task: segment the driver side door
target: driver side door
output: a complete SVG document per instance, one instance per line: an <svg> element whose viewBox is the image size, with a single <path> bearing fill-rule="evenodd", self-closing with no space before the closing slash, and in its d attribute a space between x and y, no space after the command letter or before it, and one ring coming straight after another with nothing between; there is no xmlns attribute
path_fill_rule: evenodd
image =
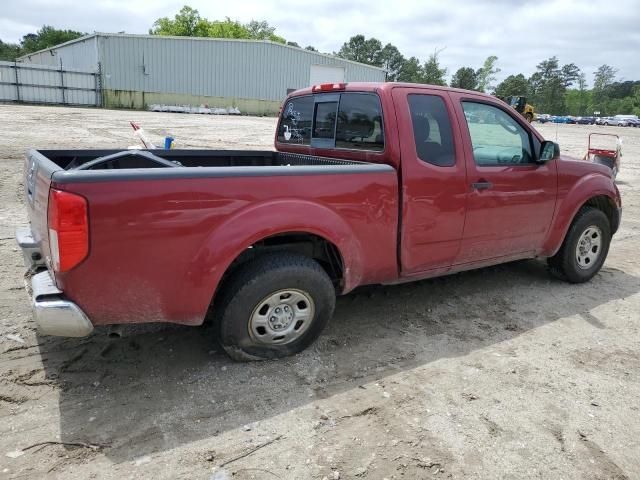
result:
<svg viewBox="0 0 640 480"><path fill-rule="evenodd" d="M455 265L461 265L482 262L498 263L509 258L532 256L540 250L551 223L556 201L557 186L556 161L541 163L536 162L541 142L515 117L518 113L482 97L467 97L463 94L452 94L458 97L455 103L465 144L468 186L466 218L461 246Z"/></svg>

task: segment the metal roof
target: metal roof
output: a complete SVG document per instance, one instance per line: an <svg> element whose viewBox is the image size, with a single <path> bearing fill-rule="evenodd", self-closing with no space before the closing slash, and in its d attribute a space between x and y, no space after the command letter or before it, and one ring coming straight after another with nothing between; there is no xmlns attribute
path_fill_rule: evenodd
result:
<svg viewBox="0 0 640 480"><path fill-rule="evenodd" d="M268 44L297 51L307 52L309 54L332 59L336 59L340 61L381 71L385 71L384 68L361 63L346 59L333 55L304 49L306 48L297 47L267 40L243 39L200 37L174 36L139 34L114 33L95 32L61 44L20 56L17 60L20 60L41 53L54 50L91 39L95 37L114 37L133 38L138 39L145 38L157 40L162 39L173 39L183 41L225 42L239 42L261 44Z"/></svg>

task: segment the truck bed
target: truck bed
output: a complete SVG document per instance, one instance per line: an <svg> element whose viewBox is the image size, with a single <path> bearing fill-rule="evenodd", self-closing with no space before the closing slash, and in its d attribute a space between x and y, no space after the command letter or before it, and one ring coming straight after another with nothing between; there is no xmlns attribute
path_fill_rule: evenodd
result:
<svg viewBox="0 0 640 480"><path fill-rule="evenodd" d="M325 238L335 244L345 257L343 262L361 266L348 269L342 293L361 283L374 283L397 275L396 255L398 211L398 175L392 166L290 153L266 151L173 150L152 152L157 158L136 153L113 157L119 150L30 150L25 167L27 199L34 245L38 246L43 262L50 256L47 231L47 204L50 187L83 196L88 203L89 254L83 262L69 271L52 275L55 286L80 307L95 324L161 321L195 325L202 322L219 281L230 263L256 241L285 233L306 233Z"/></svg>

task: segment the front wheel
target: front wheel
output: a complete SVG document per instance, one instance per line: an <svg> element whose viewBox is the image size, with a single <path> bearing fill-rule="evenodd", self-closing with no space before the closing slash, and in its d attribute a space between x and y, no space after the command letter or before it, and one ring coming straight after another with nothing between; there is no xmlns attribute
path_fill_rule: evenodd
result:
<svg viewBox="0 0 640 480"><path fill-rule="evenodd" d="M611 231L608 218L602 211L592 207L583 207L576 216L559 251L547 260L552 273L557 277L572 283L581 283L590 280L601 268L608 253L611 237Z"/></svg>
<svg viewBox="0 0 640 480"><path fill-rule="evenodd" d="M532 123L533 119L533 114L529 113L527 113L526 112L525 117L528 123Z"/></svg>
<svg viewBox="0 0 640 480"><path fill-rule="evenodd" d="M238 361L246 361L285 357L305 350L319 335L333 314L335 306L335 289L328 275L316 261L302 255L289 253L273 253L243 264L225 283L219 301L214 302L219 342L230 357Z"/></svg>

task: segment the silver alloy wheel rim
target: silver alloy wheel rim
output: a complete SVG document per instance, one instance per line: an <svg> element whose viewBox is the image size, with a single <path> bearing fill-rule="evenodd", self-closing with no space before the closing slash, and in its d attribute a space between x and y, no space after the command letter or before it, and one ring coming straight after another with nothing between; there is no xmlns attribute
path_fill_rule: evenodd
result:
<svg viewBox="0 0 640 480"><path fill-rule="evenodd" d="M585 229L578 241L576 248L576 259L578 266L582 269L588 269L594 266L599 258L602 247L602 232L600 228L592 225Z"/></svg>
<svg viewBox="0 0 640 480"><path fill-rule="evenodd" d="M249 335L253 340L263 344L272 345L282 345L290 343L301 337L310 326L314 318L315 310L315 305L310 295L302 290L294 289L284 289L270 294L260 301L252 312L249 323Z"/></svg>

